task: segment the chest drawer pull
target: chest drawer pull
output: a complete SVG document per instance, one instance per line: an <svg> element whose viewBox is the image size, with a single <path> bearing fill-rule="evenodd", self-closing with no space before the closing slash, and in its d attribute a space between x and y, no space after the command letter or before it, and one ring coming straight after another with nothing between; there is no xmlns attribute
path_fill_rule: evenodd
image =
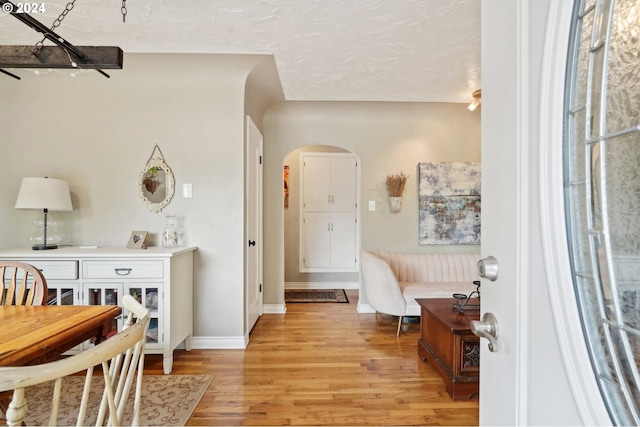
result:
<svg viewBox="0 0 640 427"><path fill-rule="evenodd" d="M114 270L116 274L121 276L125 276L130 274L132 270L131 268L115 268Z"/></svg>

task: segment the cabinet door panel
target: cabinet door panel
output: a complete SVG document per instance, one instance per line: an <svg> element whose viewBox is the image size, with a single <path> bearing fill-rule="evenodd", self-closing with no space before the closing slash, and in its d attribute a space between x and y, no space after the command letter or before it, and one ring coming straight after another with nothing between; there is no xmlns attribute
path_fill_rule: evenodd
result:
<svg viewBox="0 0 640 427"><path fill-rule="evenodd" d="M331 198L331 212L356 212L357 193L356 159L351 157L335 157L331 159L331 178L330 176L331 186L330 190Z"/></svg>
<svg viewBox="0 0 640 427"><path fill-rule="evenodd" d="M80 304L78 286L76 283L61 283L54 281L49 281L47 284L48 292L47 305L73 305Z"/></svg>
<svg viewBox="0 0 640 427"><path fill-rule="evenodd" d="M302 193L303 203L303 209L307 212L325 212L330 210L330 183L331 165L330 158L324 157L305 156L303 159L303 170L302 174L303 178L303 189Z"/></svg>
<svg viewBox="0 0 640 427"><path fill-rule="evenodd" d="M303 240L303 252L301 260L301 266L303 269L314 268L326 268L330 267L330 254L331 250L330 233L330 225L331 215L327 213L306 213L303 218L303 232L305 237Z"/></svg>
<svg viewBox="0 0 640 427"><path fill-rule="evenodd" d="M146 336L146 345L148 349L161 348L164 333L162 321L163 317L162 312L163 307L160 303L162 294L162 283L136 283L127 284L127 293L135 298L140 303L148 309L150 313L150 321ZM128 315L127 311L124 315Z"/></svg>
<svg viewBox="0 0 640 427"><path fill-rule="evenodd" d="M83 295L84 299L83 303L87 305L121 305L121 300L124 288L123 283L109 283L105 282L101 283L85 283L83 285L84 290ZM107 338L114 335L123 328L123 316L121 315L113 320L111 331L106 334ZM84 345L85 349L93 346L93 340L88 340Z"/></svg>
<svg viewBox="0 0 640 427"><path fill-rule="evenodd" d="M353 213L332 213L331 220L331 267L338 269L352 269L356 267L356 215Z"/></svg>
<svg viewBox="0 0 640 427"><path fill-rule="evenodd" d="M47 305L79 305L83 303L80 298L80 294L77 283L70 283L53 280L47 282L48 292ZM84 345L80 344L64 353L66 355L75 354L81 352Z"/></svg>
<svg viewBox="0 0 640 427"><path fill-rule="evenodd" d="M300 238L300 272L357 271L358 265L357 257L358 235L356 219L358 215L357 205L359 192L357 159L353 155L331 153L313 154L304 152L301 156L302 168L302 192Z"/></svg>

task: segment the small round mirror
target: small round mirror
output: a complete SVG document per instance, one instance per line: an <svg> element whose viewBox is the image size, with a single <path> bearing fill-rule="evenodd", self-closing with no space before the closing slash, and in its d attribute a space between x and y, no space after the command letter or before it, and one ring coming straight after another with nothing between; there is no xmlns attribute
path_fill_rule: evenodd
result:
<svg viewBox="0 0 640 427"><path fill-rule="evenodd" d="M161 211L164 207L168 205L173 197L175 189L175 182L173 174L168 165L160 158L151 158L140 175L139 186L139 190L140 196L150 210L157 213Z"/></svg>

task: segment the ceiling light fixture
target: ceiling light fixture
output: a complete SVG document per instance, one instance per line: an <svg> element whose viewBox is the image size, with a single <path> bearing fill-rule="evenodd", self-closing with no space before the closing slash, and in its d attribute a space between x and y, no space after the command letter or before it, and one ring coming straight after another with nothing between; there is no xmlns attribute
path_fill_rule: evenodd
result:
<svg viewBox="0 0 640 427"><path fill-rule="evenodd" d="M474 91L472 95L474 99L473 102L470 103L467 108L471 111L474 111L481 103L481 89Z"/></svg>

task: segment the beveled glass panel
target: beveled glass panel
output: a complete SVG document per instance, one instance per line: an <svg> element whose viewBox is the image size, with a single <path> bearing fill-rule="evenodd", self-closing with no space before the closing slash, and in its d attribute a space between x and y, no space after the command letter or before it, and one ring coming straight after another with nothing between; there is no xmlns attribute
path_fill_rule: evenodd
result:
<svg viewBox="0 0 640 427"><path fill-rule="evenodd" d="M610 43L607 61L608 68L607 75L607 134L614 134L636 126L640 123L640 61L638 61L638 47L640 43L640 11L636 0L617 0L610 37Z"/></svg>
<svg viewBox="0 0 640 427"><path fill-rule="evenodd" d="M576 296L579 306L585 339L589 348L595 376L614 424L640 424L640 375L638 367L640 360L640 125L640 56L637 51L640 38L640 0L595 0L582 2L575 0L573 29L567 68L564 151L566 220ZM586 106L583 123L579 121L581 104ZM588 59L583 56L589 42Z"/></svg>
<svg viewBox="0 0 640 427"><path fill-rule="evenodd" d="M606 195L608 206L607 211L612 252L618 256L625 255L632 255L640 253L640 168L638 164L640 160L640 133L634 132L607 141L605 150L607 167L605 171ZM640 275L637 280L640 286Z"/></svg>
<svg viewBox="0 0 640 427"><path fill-rule="evenodd" d="M574 88L575 92L575 97L572 101L572 109L585 108L586 104L588 87L588 62L590 58L590 46L593 23L594 9L585 15L582 20L580 26L577 57L576 77L577 83ZM586 135L581 135L582 139ZM583 112L583 118L585 113Z"/></svg>

